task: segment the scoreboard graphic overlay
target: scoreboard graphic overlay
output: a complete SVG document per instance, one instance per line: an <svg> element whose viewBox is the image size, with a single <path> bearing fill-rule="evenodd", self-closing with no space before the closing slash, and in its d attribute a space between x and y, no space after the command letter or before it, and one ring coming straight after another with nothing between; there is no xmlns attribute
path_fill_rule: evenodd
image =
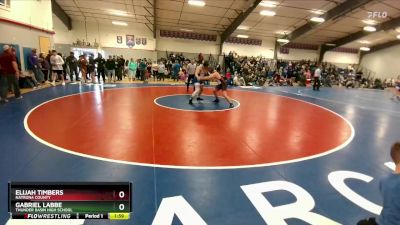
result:
<svg viewBox="0 0 400 225"><path fill-rule="evenodd" d="M108 183L104 182L74 182L70 183L62 182L32 182L28 183L20 182L9 182L9 212L12 219L109 219L114 220L129 219L132 208L131 198L132 190L132 184L128 182L123 183L113 182Z"/></svg>

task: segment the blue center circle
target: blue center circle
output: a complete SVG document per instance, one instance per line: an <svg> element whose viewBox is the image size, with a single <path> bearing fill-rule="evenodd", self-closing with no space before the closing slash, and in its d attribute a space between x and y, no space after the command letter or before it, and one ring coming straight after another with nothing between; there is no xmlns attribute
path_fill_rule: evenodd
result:
<svg viewBox="0 0 400 225"><path fill-rule="evenodd" d="M201 98L202 100L193 99L192 104L189 104L189 100L191 96L188 94L177 94L179 95L174 95L162 96L155 99L154 103L159 106L171 109L187 111L208 112L232 110L238 108L241 104L236 100L232 99L234 106L233 108L229 108L229 103L223 97L219 97L219 102L214 102L215 98L214 96L206 95L202 95Z"/></svg>

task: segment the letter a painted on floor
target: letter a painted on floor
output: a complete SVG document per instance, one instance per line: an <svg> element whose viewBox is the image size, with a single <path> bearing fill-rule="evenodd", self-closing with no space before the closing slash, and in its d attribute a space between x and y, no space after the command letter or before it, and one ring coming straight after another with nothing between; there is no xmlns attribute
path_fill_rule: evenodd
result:
<svg viewBox="0 0 400 225"><path fill-rule="evenodd" d="M174 197L164 198L161 202L155 217L151 225L172 225L173 220L175 214L179 219L183 225L207 225L206 223L200 216L182 196L176 196Z"/></svg>

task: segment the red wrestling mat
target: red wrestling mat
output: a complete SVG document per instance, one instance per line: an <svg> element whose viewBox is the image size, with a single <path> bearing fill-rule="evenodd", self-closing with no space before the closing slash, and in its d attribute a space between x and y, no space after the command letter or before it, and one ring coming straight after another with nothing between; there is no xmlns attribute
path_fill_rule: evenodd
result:
<svg viewBox="0 0 400 225"><path fill-rule="evenodd" d="M240 167L282 163L288 161L295 161L323 155L338 150L346 145L353 137L353 127L338 115L321 107L301 101L268 93L230 90L229 95L241 103L240 107L232 110L213 112L193 112L170 109L156 105L154 101L157 97L178 94L186 94L186 87L145 87L143 88L128 88L84 93L55 99L39 106L31 111L26 121L26 129L38 140L54 148L87 157L121 161L132 164L153 164L171 166L212 167ZM213 89L206 89L204 94L211 94Z"/></svg>

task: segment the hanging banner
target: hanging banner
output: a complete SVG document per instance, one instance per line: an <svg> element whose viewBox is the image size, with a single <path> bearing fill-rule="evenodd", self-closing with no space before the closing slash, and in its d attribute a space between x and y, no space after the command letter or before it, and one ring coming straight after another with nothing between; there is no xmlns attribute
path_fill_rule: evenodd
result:
<svg viewBox="0 0 400 225"><path fill-rule="evenodd" d="M117 42L118 44L122 44L122 36L117 36Z"/></svg>
<svg viewBox="0 0 400 225"><path fill-rule="evenodd" d="M140 45L141 43L141 38L136 38L136 45Z"/></svg>
<svg viewBox="0 0 400 225"><path fill-rule="evenodd" d="M142 45L147 45L147 38L142 38Z"/></svg>
<svg viewBox="0 0 400 225"><path fill-rule="evenodd" d="M126 35L126 45L130 48L134 47L135 46L135 42L134 35Z"/></svg>

